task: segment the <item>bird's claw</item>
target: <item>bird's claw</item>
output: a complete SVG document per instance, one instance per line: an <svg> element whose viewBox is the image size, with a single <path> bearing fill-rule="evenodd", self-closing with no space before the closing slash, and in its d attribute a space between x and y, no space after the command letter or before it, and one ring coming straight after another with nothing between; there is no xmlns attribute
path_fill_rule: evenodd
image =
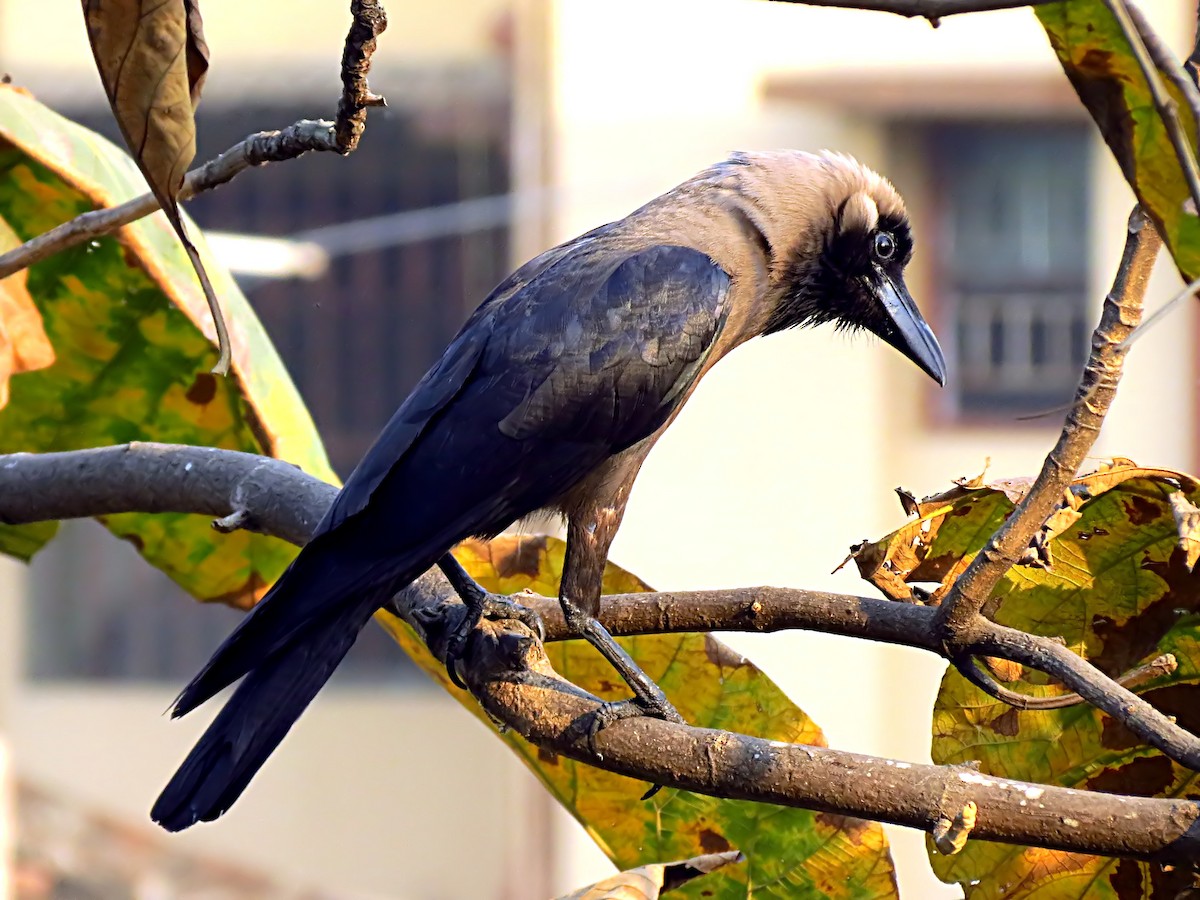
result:
<svg viewBox="0 0 1200 900"><path fill-rule="evenodd" d="M598 751L595 744L595 738L600 731L617 721L628 718L646 716L659 719L676 724L686 724L686 721L664 697L650 702L635 697L627 700L605 702L592 713L587 736L589 750L600 760L604 755ZM652 784L648 790L639 798L644 801L651 798L661 790L662 785Z"/></svg>
<svg viewBox="0 0 1200 900"><path fill-rule="evenodd" d="M466 623L466 618L458 630L448 638L445 653L445 663L448 677L455 686L467 692L468 688L458 672L457 664L462 657L467 641L477 622L472 624L468 627L463 627Z"/></svg>
<svg viewBox="0 0 1200 900"><path fill-rule="evenodd" d="M587 739L589 750L598 757L602 755L596 750L595 739L600 732L614 723L623 719L646 716L677 724L686 724L686 720L679 714L672 704L664 698L650 700L634 697L627 700L604 702L590 716Z"/></svg>
<svg viewBox="0 0 1200 900"><path fill-rule="evenodd" d="M448 676L453 684L463 690L469 690L458 672L457 664L463 657L470 636L482 619L519 621L536 634L539 641L544 641L546 632L542 617L534 610L519 604L505 596L487 593L476 603L468 603L466 614L446 641L445 662Z"/></svg>

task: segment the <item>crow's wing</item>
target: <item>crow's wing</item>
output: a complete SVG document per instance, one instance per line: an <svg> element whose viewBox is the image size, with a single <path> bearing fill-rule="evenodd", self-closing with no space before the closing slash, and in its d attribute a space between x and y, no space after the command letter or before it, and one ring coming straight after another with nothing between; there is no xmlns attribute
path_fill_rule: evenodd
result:
<svg viewBox="0 0 1200 900"><path fill-rule="evenodd" d="M599 252L587 242L569 249L527 278L519 271L483 305L394 416L340 493L322 531L334 531L358 514L399 524L416 519L430 537L494 532L551 501L611 455L649 436L669 418L696 376L727 314L730 277L701 252L680 246L657 246L637 252ZM393 554L402 555L411 540L426 544L413 534L392 544Z"/></svg>

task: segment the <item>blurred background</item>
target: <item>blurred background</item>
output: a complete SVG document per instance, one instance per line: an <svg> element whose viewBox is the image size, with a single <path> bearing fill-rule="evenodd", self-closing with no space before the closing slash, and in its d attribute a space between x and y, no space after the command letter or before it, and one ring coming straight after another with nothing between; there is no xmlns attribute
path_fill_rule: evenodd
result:
<svg viewBox="0 0 1200 900"><path fill-rule="evenodd" d="M829 575L854 541L882 535L905 519L892 488L933 494L957 476L1033 474L1057 432L1068 399L1122 245L1132 197L1067 84L1030 10L955 17L935 29L923 20L741 0L392 0L370 81L390 107L371 113L362 146L348 160L321 154L258 170L186 205L240 281L288 364L342 476L472 309L510 268L550 245L625 213L735 149L789 147L848 151L892 178L908 201L918 245L908 283L944 344L951 384L941 391L882 343L820 331L781 335L749 344L715 370L653 454L639 481L612 558L663 590L767 583L867 593L851 569ZM228 817L170 838L149 826L148 805L205 724L203 715L172 724L161 712L237 619L237 612L196 605L97 526L74 524L28 569L0 560L0 702L7 846L17 863L6 890L22 897L267 896L540 899L608 874L607 860L486 729L409 667L393 644L372 630ZM201 5L213 62L199 116L199 161L253 132L334 114L348 4L334 0L209 1ZM917 761L928 760L929 711L943 664L914 652L810 634L731 637L823 727L832 747ZM1197 471L1196 320L1189 306L1138 344L1096 454L1129 456L1141 463ZM0 0L0 69L52 107L117 139L74 0ZM906 898L960 897L928 872L921 833L890 829ZM1181 0L1142 3L1156 28L1178 51L1189 47L1194 12ZM1177 290L1178 275L1160 264L1151 305Z"/></svg>

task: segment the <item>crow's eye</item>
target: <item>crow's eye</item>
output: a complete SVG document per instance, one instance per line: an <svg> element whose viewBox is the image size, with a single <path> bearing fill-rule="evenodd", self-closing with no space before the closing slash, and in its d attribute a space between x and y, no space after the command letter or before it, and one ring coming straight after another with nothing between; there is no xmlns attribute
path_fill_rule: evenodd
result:
<svg viewBox="0 0 1200 900"><path fill-rule="evenodd" d="M892 258L896 250L896 243L891 234L882 231L875 234L873 247L875 256L882 261L886 261Z"/></svg>

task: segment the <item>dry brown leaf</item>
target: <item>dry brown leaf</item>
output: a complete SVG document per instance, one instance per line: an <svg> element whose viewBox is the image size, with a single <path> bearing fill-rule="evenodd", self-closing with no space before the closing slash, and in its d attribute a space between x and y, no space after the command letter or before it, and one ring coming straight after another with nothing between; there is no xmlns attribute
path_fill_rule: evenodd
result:
<svg viewBox="0 0 1200 900"><path fill-rule="evenodd" d="M622 872L609 878L561 897L557 900L654 900L664 893L731 863L741 862L745 858L737 849L718 853L702 855L687 860L663 864L653 864Z"/></svg>
<svg viewBox="0 0 1200 900"><path fill-rule="evenodd" d="M197 107L209 65L209 49L203 34L203 23L197 0L184 0L186 12L186 25L187 31L186 46L189 89L193 110Z"/></svg>
<svg viewBox="0 0 1200 900"><path fill-rule="evenodd" d="M1187 569L1191 572L1200 558L1200 509L1189 502L1183 492L1172 493L1169 498L1179 537L1179 547L1185 553Z"/></svg>
<svg viewBox="0 0 1200 900"><path fill-rule="evenodd" d="M187 251L211 308L221 355L213 371L225 374L230 364L229 338L220 307L198 253L188 238L175 200L195 153L195 110L208 67L208 51L197 0L83 0L83 12L97 67L116 118L130 151Z"/></svg>
<svg viewBox="0 0 1200 900"><path fill-rule="evenodd" d="M198 33L199 9L183 0L82 0L85 19L98 70L118 122L129 147L164 209L174 206L175 197L195 153L194 108L208 63L202 33ZM189 30L189 18L194 18L198 28Z"/></svg>
<svg viewBox="0 0 1200 900"><path fill-rule="evenodd" d="M961 476L952 482L962 488L969 490L984 486L986 476L991 464L990 456L985 458L983 470L977 475L973 477Z"/></svg>
<svg viewBox="0 0 1200 900"><path fill-rule="evenodd" d="M13 375L48 367L55 361L54 351L45 333L41 316L27 289L27 270L22 270L0 281L0 409L7 404L9 397L9 381ZM21 245L20 237L0 218L0 253Z"/></svg>

